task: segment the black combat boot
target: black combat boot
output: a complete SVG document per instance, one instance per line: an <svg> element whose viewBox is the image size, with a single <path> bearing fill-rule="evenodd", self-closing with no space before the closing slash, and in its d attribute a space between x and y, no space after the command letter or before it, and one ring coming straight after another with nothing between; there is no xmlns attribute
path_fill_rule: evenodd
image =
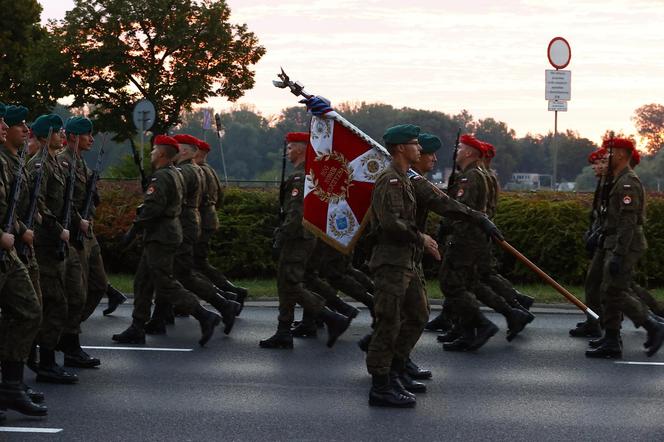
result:
<svg viewBox="0 0 664 442"><path fill-rule="evenodd" d="M78 383L78 379L77 375L66 371L55 362L55 351L47 349L40 345L40 363L36 378L36 382L44 382L64 384L73 384Z"/></svg>
<svg viewBox="0 0 664 442"><path fill-rule="evenodd" d="M40 404L44 402L45 397L43 392L36 391L31 387L26 384L22 381L21 385L24 390L32 402L36 404ZM20 379L24 380L24 364L20 364Z"/></svg>
<svg viewBox="0 0 664 442"><path fill-rule="evenodd" d="M434 318L427 323L424 329L427 331L442 331L444 332L449 330L453 327L446 315L443 309L435 318Z"/></svg>
<svg viewBox="0 0 664 442"><path fill-rule="evenodd" d="M328 333L327 347L331 348L339 337L348 329L352 319L342 314L333 312L324 306L319 316L323 321L327 327Z"/></svg>
<svg viewBox="0 0 664 442"><path fill-rule="evenodd" d="M399 375L397 371L391 369L389 373L389 377L390 383L395 390L399 393L411 398L415 399L416 395L412 392L406 389L400 379Z"/></svg>
<svg viewBox="0 0 664 442"><path fill-rule="evenodd" d="M658 322L664 324L664 318L663 318L659 315L658 314L653 312L653 319ZM644 343L643 346L645 349L648 349L652 344L651 340L649 335L647 339Z"/></svg>
<svg viewBox="0 0 664 442"><path fill-rule="evenodd" d="M498 332L499 328L492 322L482 313L480 311L478 318L478 323L477 327L475 331L475 339L471 345L468 349L469 351L476 350L483 346L488 340Z"/></svg>
<svg viewBox="0 0 664 442"><path fill-rule="evenodd" d="M199 304L191 314L199 323L201 328L201 337L199 341L199 345L204 346L211 338L214 332L214 330L222 320L222 317L218 315L218 314L206 309ZM224 308L228 309L227 314L231 314L234 322L234 313L237 306L230 305ZM226 329L230 330L228 324L225 323L226 327L224 331L227 335ZM234 301L225 301L228 303L232 303ZM230 327L232 328L232 323Z"/></svg>
<svg viewBox="0 0 664 442"><path fill-rule="evenodd" d="M332 302L328 302L328 306L335 311L351 319L351 320L358 316L359 310L351 305L347 303L337 296Z"/></svg>
<svg viewBox="0 0 664 442"><path fill-rule="evenodd" d="M358 342L358 346L363 352L367 353L369 348L370 343L372 338L372 333L370 333L361 338Z"/></svg>
<svg viewBox="0 0 664 442"><path fill-rule="evenodd" d="M73 334L62 334L60 342L66 337L66 344L60 349L64 354L64 365L69 367L88 368L98 367L101 363L99 359L91 356L81 348L80 341L80 335L75 333Z"/></svg>
<svg viewBox="0 0 664 442"><path fill-rule="evenodd" d="M221 290L222 289L218 289L217 292L219 295L228 300L235 301L237 301L238 297L235 293Z"/></svg>
<svg viewBox="0 0 664 442"><path fill-rule="evenodd" d="M235 293L237 297L237 302L241 305L240 312L241 312L244 306L245 301L248 296L248 291L246 288L235 285L226 279L224 283L220 287L223 291ZM239 311L238 314L239 316Z"/></svg>
<svg viewBox="0 0 664 442"><path fill-rule="evenodd" d="M172 306L168 303L161 301L156 301L154 307L150 320L145 324L144 328L145 334L152 335L166 335L166 317L172 313Z"/></svg>
<svg viewBox="0 0 664 442"><path fill-rule="evenodd" d="M232 329L239 310L241 310L241 305L235 301L228 300L217 294L216 296L208 300L213 307L221 314L224 325L224 334L228 335Z"/></svg>
<svg viewBox="0 0 664 442"><path fill-rule="evenodd" d="M413 394L418 393L426 393L426 385L411 378L408 374L405 367L405 361L395 358L392 363L391 368L391 373L395 373L403 387L408 391Z"/></svg>
<svg viewBox="0 0 664 442"><path fill-rule="evenodd" d="M127 298L124 294L113 287L108 283L106 291L106 295L108 299L108 304L107 308L103 311L103 315L105 316L109 315L115 311L118 306L126 302Z"/></svg>
<svg viewBox="0 0 664 442"><path fill-rule="evenodd" d="M377 406L401 408L413 408L416 404L416 399L412 396L407 395L398 391L391 382L389 375L372 375L372 385L369 396L369 405L373 406Z"/></svg>
<svg viewBox="0 0 664 442"><path fill-rule="evenodd" d="M142 322L134 319L131 324L126 330L119 334L114 334L111 339L119 343L132 344L145 344L145 324Z"/></svg>
<svg viewBox="0 0 664 442"><path fill-rule="evenodd" d="M437 342L444 343L452 342L456 340L462 336L463 332L462 328L458 324L454 324L448 331L437 336Z"/></svg>
<svg viewBox="0 0 664 442"><path fill-rule="evenodd" d="M317 327L314 315L308 310L304 310L301 322L291 330L292 337L309 338L313 338L317 337Z"/></svg>
<svg viewBox="0 0 664 442"><path fill-rule="evenodd" d="M592 318L588 317L587 321L578 323L576 327L570 330L569 333L571 337L596 338L602 337L602 330L599 321Z"/></svg>
<svg viewBox="0 0 664 442"><path fill-rule="evenodd" d="M589 340L588 344L590 348L597 348L601 346L605 341L605 336L603 336L600 338ZM619 341L622 348L622 339L620 335L619 336ZM644 347L647 348L647 347L648 346Z"/></svg>
<svg viewBox="0 0 664 442"><path fill-rule="evenodd" d="M519 291L515 290L515 298L519 304L527 310L530 310L534 302L534 298L521 293Z"/></svg>
<svg viewBox="0 0 664 442"><path fill-rule="evenodd" d="M11 409L28 416L46 416L48 411L47 407L43 405L35 404L26 393L24 386L22 377L23 369L22 370L23 363L14 361L1 361L2 371L2 382L0 385L0 410L4 410Z"/></svg>
<svg viewBox="0 0 664 442"><path fill-rule="evenodd" d="M416 364L409 358L406 360L405 367L406 373L413 379L421 380L432 379L432 371L425 369L423 369Z"/></svg>
<svg viewBox="0 0 664 442"><path fill-rule="evenodd" d="M290 324L286 322L279 322L277 330L275 334L269 338L259 342L259 346L262 348L275 349L293 349L293 337L292 339Z"/></svg>
<svg viewBox="0 0 664 442"><path fill-rule="evenodd" d="M586 357L595 358L618 359L622 357L622 347L619 330L614 330L606 329L603 341L597 348L587 350L585 353Z"/></svg>
<svg viewBox="0 0 664 442"><path fill-rule="evenodd" d="M469 350L475 341L476 338L474 329L467 327L460 327L460 332L457 338L452 341L443 343L443 350L448 351L458 351L460 352Z"/></svg>
<svg viewBox="0 0 664 442"><path fill-rule="evenodd" d="M509 312L505 316L507 323L508 329L506 338L508 342L511 342L526 326L528 324L534 320L534 316L530 312L526 311L516 308L511 308Z"/></svg>
<svg viewBox="0 0 664 442"><path fill-rule="evenodd" d="M664 325L658 317L651 312L643 326L648 333L648 338L646 343L648 344L646 353L648 357L653 356L660 348L664 342Z"/></svg>

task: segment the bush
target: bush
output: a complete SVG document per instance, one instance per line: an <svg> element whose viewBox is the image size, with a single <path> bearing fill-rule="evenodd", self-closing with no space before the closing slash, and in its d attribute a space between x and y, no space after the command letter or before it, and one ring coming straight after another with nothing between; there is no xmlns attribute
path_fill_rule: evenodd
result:
<svg viewBox="0 0 664 442"><path fill-rule="evenodd" d="M583 282L588 263L582 236L588 226L592 194L533 192L516 193L503 192L499 203L496 222L509 242L551 276L564 284L579 284ZM274 189L261 190L231 188L226 191L224 205L218 209L221 227L212 241L210 261L232 278L247 277L265 278L275 276L276 267L271 255L272 233L278 221L278 192ZM122 234L128 229L134 216L134 210L141 200L140 190L136 182L104 182L100 184L102 203L98 210L95 227L107 266L111 272L135 272L140 252L136 247L124 252L119 245ZM664 285L664 195L649 194L646 233L650 247L639 268L639 279L649 285ZM539 278L509 255L498 249L503 274L518 283L539 282ZM425 268L428 278L436 278L438 264L426 259ZM430 214L427 231L435 237L439 218L434 214Z"/></svg>

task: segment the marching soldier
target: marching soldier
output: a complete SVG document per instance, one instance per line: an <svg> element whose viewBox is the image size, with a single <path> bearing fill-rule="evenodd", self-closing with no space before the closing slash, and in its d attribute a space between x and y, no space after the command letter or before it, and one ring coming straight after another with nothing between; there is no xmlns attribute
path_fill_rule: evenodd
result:
<svg viewBox="0 0 664 442"><path fill-rule="evenodd" d="M69 243L70 232L62 226L61 221L64 215L66 186L66 176L56 156L62 145L62 131L63 121L58 115L43 115L36 119L32 125L32 131L39 141L45 145L48 141L46 157L42 164L41 155L35 155L29 163L28 168L31 174L31 184L34 185L34 177L42 167L43 175L38 200L38 209L41 219L36 229L35 252L39 265L40 281L43 303L43 319L38 338L39 348L39 365L37 371L37 381L70 384L79 382L77 375L67 371L55 362L55 351L68 317L68 307L64 284L65 272L65 263L63 257L58 255L57 251L61 242ZM50 132L50 140L47 140Z"/></svg>
<svg viewBox="0 0 664 442"><path fill-rule="evenodd" d="M235 294L239 303L243 306L248 293L246 288L234 285L222 272L211 264L208 259L211 238L219 228L217 209L221 204L223 197L223 187L216 172L206 160L210 150L210 144L198 139L198 149L193 160L201 169L204 175L204 186L205 191L202 196L202 200L199 209L201 221L201 233L194 246L194 265L197 270L211 280L217 287L226 292L230 292Z"/></svg>
<svg viewBox="0 0 664 442"><path fill-rule="evenodd" d="M155 138L151 159L154 173L145 192L144 201L134 221L134 228L143 233L144 248L134 281L134 299L133 320L128 329L112 338L115 342L145 344L145 324L150 318L150 310L154 291L167 302L176 306L199 321L202 334L199 344L203 345L212 337L215 327L222 321L220 316L202 307L194 294L183 287L174 277L173 259L184 238L180 218L182 210L184 194L184 182L181 173L172 165L179 150L179 144L171 137L160 135Z"/></svg>
<svg viewBox="0 0 664 442"><path fill-rule="evenodd" d="M618 358L622 356L622 343L620 337L620 331L623 314L633 321L637 327L643 326L649 337L644 345L647 349L647 355L652 356L658 351L664 341L664 324L659 322L660 318L649 312L647 306L639 299L633 296L630 292L635 266L647 248L647 244L643 229L645 218L645 192L639 178L629 165L635 148L634 144L630 139L617 138L606 140L603 146L609 153L609 177L611 186L603 196L602 210L605 214L602 220L602 241L599 245L604 249L603 270L600 291L603 306L602 317L605 333L600 345L586 351L586 356L597 358Z"/></svg>
<svg viewBox="0 0 664 442"><path fill-rule="evenodd" d="M291 325L293 321L295 305L299 303L312 318L322 320L328 328L328 337L327 346L332 347L338 338L349 326L351 319L339 313L333 312L325 306L322 298L305 288L307 262L315 245L315 236L303 227L304 167L306 148L309 137L309 133L290 133L286 135L287 147L287 157L294 167L294 171L282 185L281 191L285 197L283 203L284 216L275 239L275 246L279 252L277 284L279 299L279 311L277 332L270 338L260 341L259 345L263 348L279 348L288 349L293 348Z"/></svg>
<svg viewBox="0 0 664 442"><path fill-rule="evenodd" d="M0 225L0 309L2 313L0 320L0 366L2 373L2 381L0 385L0 421L5 419L4 411L11 409L30 416L46 416L48 407L40 404L45 400L43 394L35 391L23 383L24 365L38 331L42 316L40 301L31 282L27 269L15 253L14 245L17 237L30 244L32 238L32 232L14 218L13 226L6 232L7 224ZM25 120L28 110L21 106L10 106L8 110L4 104L0 104L0 142L3 146L0 158L0 217L9 223L8 211L11 204L17 203L16 209L22 208L18 201L12 201L13 197L24 199L23 192L13 196L11 190L20 174L24 174L24 170L19 170L18 150L27 139L28 132Z"/></svg>

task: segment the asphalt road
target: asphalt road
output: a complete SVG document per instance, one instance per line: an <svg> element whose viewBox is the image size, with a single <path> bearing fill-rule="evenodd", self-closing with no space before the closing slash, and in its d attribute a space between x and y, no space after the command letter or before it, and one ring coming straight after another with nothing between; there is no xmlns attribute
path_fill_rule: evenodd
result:
<svg viewBox="0 0 664 442"><path fill-rule="evenodd" d="M323 335L316 340L298 340L294 351L259 349L258 341L272 334L276 325L276 308L247 307L229 338L220 333L204 348L198 348L198 324L191 318L178 318L166 336L149 337L146 347L177 349L173 351L123 350L114 345L109 336L124 329L130 322L130 306L122 306L113 317L103 318L99 311L85 324L84 345L116 348L88 350L102 359L101 369L79 370L80 384L72 386L36 384L30 371L26 380L46 393L49 415L46 419L27 418L10 411L4 427L0 427L0 441L214 441L406 440L521 441L570 440L664 440L664 351L652 358L646 358L641 347L646 335L625 322L623 362L655 362L661 365L618 364L612 361L585 359L585 341L567 337L567 330L582 317L575 313L540 314L523 335L508 344L504 338L504 320L492 315L502 331L478 352L470 354L446 353L435 341L435 334L427 333L419 342L413 359L435 372L426 394L419 394L417 408L405 410L379 409L366 405L370 380L356 342L368 329L368 315L365 310L332 350L325 348ZM11 427L21 428L28 433L6 432ZM33 433L45 429L56 433Z"/></svg>

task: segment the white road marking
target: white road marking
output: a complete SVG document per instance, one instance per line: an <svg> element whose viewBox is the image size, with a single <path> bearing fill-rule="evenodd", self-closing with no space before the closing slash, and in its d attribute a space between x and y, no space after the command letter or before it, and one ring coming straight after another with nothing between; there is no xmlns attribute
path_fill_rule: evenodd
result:
<svg viewBox="0 0 664 442"><path fill-rule="evenodd" d="M660 366L664 366L664 362L646 362L626 361L615 361L616 364L629 365L641 365Z"/></svg>
<svg viewBox="0 0 664 442"><path fill-rule="evenodd" d="M8 427L0 426L0 432L26 433L47 433L52 434L61 432L64 430L61 428L41 428L19 427Z"/></svg>
<svg viewBox="0 0 664 442"><path fill-rule="evenodd" d="M191 348L164 348L142 347L131 347L109 346L82 346L83 349L100 350L118 350L141 351L154 351L177 352L190 352L194 350Z"/></svg>

